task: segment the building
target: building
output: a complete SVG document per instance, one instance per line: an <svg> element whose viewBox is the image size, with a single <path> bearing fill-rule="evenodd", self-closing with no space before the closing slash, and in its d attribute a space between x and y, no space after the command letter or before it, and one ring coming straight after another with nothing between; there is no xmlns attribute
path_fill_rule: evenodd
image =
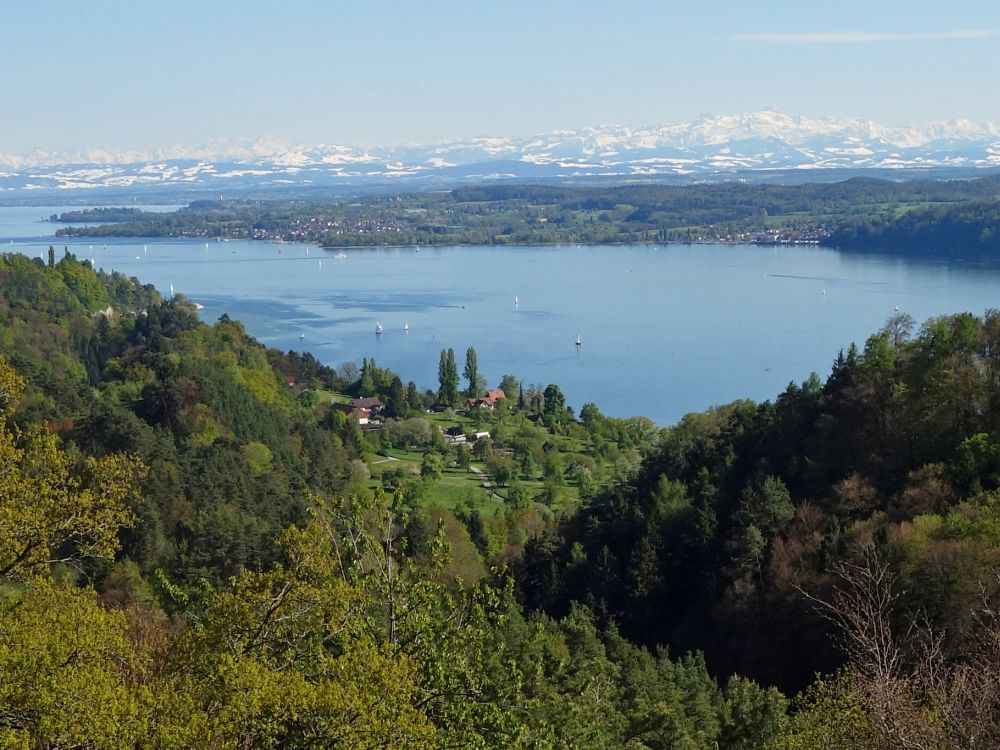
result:
<svg viewBox="0 0 1000 750"><path fill-rule="evenodd" d="M467 443L467 437L463 429L459 426L454 426L442 430L446 443L453 444Z"/></svg>
<svg viewBox="0 0 1000 750"><path fill-rule="evenodd" d="M485 408L493 410L498 401L507 398L503 390L498 389L489 391L482 397L473 399L473 398L467 399L467 405L469 409L480 408Z"/></svg>
<svg viewBox="0 0 1000 750"><path fill-rule="evenodd" d="M360 425L368 425L373 415L371 409L362 407L354 406L353 403L341 403L335 402L331 404L331 409L338 411L347 415L348 419L356 421Z"/></svg>
<svg viewBox="0 0 1000 750"><path fill-rule="evenodd" d="M384 404L376 397L364 397L352 399L348 404L357 409L365 409L369 411L371 417L375 417L379 415L384 408Z"/></svg>

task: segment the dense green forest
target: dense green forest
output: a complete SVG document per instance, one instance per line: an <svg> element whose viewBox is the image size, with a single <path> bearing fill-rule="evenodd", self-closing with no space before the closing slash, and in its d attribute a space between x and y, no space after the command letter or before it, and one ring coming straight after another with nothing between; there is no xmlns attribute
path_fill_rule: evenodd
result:
<svg viewBox="0 0 1000 750"><path fill-rule="evenodd" d="M895 217L877 217L855 218L841 222L830 234L829 241L845 248L861 248L877 250L889 250L896 248L930 251L958 251L994 254L1000 250L1000 199L994 197L987 200L971 200L952 205L919 207Z"/></svg>
<svg viewBox="0 0 1000 750"><path fill-rule="evenodd" d="M83 209L65 212L61 214L51 214L48 221L65 223L74 222L94 221L109 222L125 222L137 219L142 219L144 213L143 209L124 207L100 207L96 208Z"/></svg>
<svg viewBox="0 0 1000 750"><path fill-rule="evenodd" d="M172 213L135 212L131 209L97 209L61 215L60 222L105 221L114 216L119 223L60 228L58 235L241 238L314 242L328 247L345 246L483 244L616 243L695 241L806 243L825 242L846 247L995 250L998 241L995 234L1000 178L994 176L971 180L894 182L860 177L841 182L787 186L729 183L680 186L653 185L583 188L510 185L460 188L450 191L360 198L356 201L199 201Z"/></svg>
<svg viewBox="0 0 1000 750"><path fill-rule="evenodd" d="M593 403L571 410L555 384L534 392L507 375L487 406L473 348L466 352L463 390L454 351L441 352L439 391L422 391L371 361L333 371L307 355L266 350L232 319L203 324L183 297L166 301L151 287L51 251L48 263L14 254L0 256L0 746L16 748L726 748L994 748L1000 740L1000 313L959 314L916 324L904 315L835 359L830 377L793 384L772 403L735 402L660 429L647 420L607 419ZM386 406L378 430L332 405L358 396L377 398Z"/></svg>

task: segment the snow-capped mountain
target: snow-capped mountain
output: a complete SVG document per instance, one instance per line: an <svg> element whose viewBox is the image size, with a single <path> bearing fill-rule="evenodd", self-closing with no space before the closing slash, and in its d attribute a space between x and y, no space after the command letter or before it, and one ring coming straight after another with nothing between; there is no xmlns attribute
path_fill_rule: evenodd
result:
<svg viewBox="0 0 1000 750"><path fill-rule="evenodd" d="M713 116L649 127L606 126L548 132L525 137L485 137L431 144L364 148L347 145L294 146L277 139L214 142L198 148L176 146L147 153L88 149L74 153L34 152L22 155L0 155L0 191L88 188L139 188L146 186L220 190L289 186L344 187L380 184L423 185L505 180L537 180L575 182L591 180L717 179L781 173L820 174L834 170L862 171L911 170L940 173L944 170L1000 167L1000 126L959 120L896 128L886 127L867 120L795 117L772 109L748 114Z"/></svg>

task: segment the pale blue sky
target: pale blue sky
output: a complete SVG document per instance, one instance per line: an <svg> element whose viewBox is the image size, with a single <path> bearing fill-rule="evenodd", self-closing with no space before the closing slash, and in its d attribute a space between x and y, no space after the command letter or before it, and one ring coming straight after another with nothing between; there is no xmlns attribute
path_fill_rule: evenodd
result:
<svg viewBox="0 0 1000 750"><path fill-rule="evenodd" d="M292 0L281 2L18 2L0 0L0 102L0 153L84 147L142 148L271 135L299 143L391 144L485 135L513 135L607 123L643 125L773 106L793 114L867 117L891 126L959 117L1000 122L1000 2L855 1L583 2L505 0L501 2L311 2Z"/></svg>

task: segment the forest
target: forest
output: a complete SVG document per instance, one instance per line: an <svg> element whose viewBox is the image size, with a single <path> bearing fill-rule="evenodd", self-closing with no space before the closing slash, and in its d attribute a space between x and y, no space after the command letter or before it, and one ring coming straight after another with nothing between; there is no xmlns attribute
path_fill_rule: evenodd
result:
<svg viewBox="0 0 1000 750"><path fill-rule="evenodd" d="M609 419L592 403L572 409L555 383L536 390L509 374L489 390L468 347L461 376L454 351L441 351L438 391L422 390L372 361L331 369L307 354L266 349L226 315L208 326L182 296L167 301L152 287L52 250L47 263L15 254L0 255L0 746L15 748L719 748L723 749L996 748L1000 739L1000 312L958 313L921 323L899 313L859 346L846 342L825 380L814 374L767 402L735 401L661 429L645 419ZM378 402L383 413L361 425L353 409Z"/></svg>
<svg viewBox="0 0 1000 750"><path fill-rule="evenodd" d="M119 221L59 228L58 236L120 236L230 238L309 242L328 247L403 245L592 244L679 242L824 243L845 248L881 251L996 252L1000 247L995 230L1000 192L1000 178L992 176L970 180L897 182L859 177L840 182L791 185L728 183L679 186L643 184L596 188L570 188L524 185L503 185L332 201L288 200L282 201L202 200L170 213L137 212L133 209L94 209L61 214L59 222Z"/></svg>

